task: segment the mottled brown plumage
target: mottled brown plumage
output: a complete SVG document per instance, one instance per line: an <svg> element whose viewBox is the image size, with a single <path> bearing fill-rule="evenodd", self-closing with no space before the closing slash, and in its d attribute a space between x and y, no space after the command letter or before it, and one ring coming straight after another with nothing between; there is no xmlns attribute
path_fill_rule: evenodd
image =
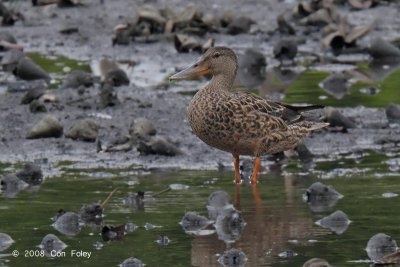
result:
<svg viewBox="0 0 400 267"><path fill-rule="evenodd" d="M208 84L197 92L190 103L188 109L189 122L193 131L202 141L215 148L232 153L235 160L235 172L236 182L240 182L238 166L239 155L249 155L257 158L251 181L256 183L259 161L258 156L270 153L275 153L291 149L300 143L311 131L325 127L327 123L318 123L305 120L299 112L322 107L320 106L296 107L264 99L252 94L233 91L233 84L237 70L237 59L235 54L231 49L224 47L215 47L209 49L196 63L171 77L176 80L189 78L207 73L211 74L212 78Z"/></svg>

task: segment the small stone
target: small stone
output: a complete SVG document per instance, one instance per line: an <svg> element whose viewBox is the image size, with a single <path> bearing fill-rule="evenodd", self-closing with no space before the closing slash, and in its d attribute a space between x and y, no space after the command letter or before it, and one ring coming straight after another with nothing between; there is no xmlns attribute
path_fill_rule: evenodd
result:
<svg viewBox="0 0 400 267"><path fill-rule="evenodd" d="M129 133L133 141L137 142L137 140L145 140L149 139L150 136L154 136L157 132L154 126L151 121L145 118L136 118L130 125L129 129Z"/></svg>
<svg viewBox="0 0 400 267"><path fill-rule="evenodd" d="M92 119L83 119L74 124L71 128L65 135L68 138L70 138L74 140L77 140L89 142L95 142L97 137L98 133L99 126L97 122Z"/></svg>
<svg viewBox="0 0 400 267"><path fill-rule="evenodd" d="M329 107L325 109L325 116L328 123L329 121L330 127L343 127L343 128L345 131L350 128L356 128L356 127L355 123L348 118L341 114L337 109L330 107Z"/></svg>
<svg viewBox="0 0 400 267"><path fill-rule="evenodd" d="M24 166L24 168L16 173L16 176L23 181L31 185L38 185L42 183L43 181L43 174L41 168L37 165L31 162L27 162Z"/></svg>
<svg viewBox="0 0 400 267"><path fill-rule="evenodd" d="M79 212L80 217L83 222L83 223L88 224L100 225L102 223L103 219L103 208L100 204L95 203L91 204L83 204Z"/></svg>
<svg viewBox="0 0 400 267"><path fill-rule="evenodd" d="M38 88L31 89L26 92L21 101L21 104L28 104L35 100L39 99L42 95L44 95L46 88L40 87L36 87Z"/></svg>
<svg viewBox="0 0 400 267"><path fill-rule="evenodd" d="M102 229L101 235L103 240L106 241L111 241L120 240L126 235L125 228L125 224L123 224L121 225L116 226L110 225L105 225Z"/></svg>
<svg viewBox="0 0 400 267"><path fill-rule="evenodd" d="M397 244L395 240L390 236L383 233L379 233L370 238L367 244L366 250L369 258L374 261L378 261L380 259L384 256L395 252L397 249Z"/></svg>
<svg viewBox="0 0 400 267"><path fill-rule="evenodd" d="M67 212L58 217L58 218L52 226L58 231L63 234L69 236L74 236L78 234L80 232L81 228L81 224L80 217L77 213L73 212Z"/></svg>
<svg viewBox="0 0 400 267"><path fill-rule="evenodd" d="M339 199L343 198L343 195L337 192L332 186L328 185L318 182L316 182L309 187L303 195L303 199L307 202L311 210L315 212L320 212L326 210L326 209L334 206Z"/></svg>
<svg viewBox="0 0 400 267"><path fill-rule="evenodd" d="M147 141L143 141L139 142L138 148L137 148L140 153L144 155L154 154L168 156L175 156L183 153L177 148L175 144L174 144L166 138L158 135L155 136L151 136L149 140Z"/></svg>
<svg viewBox="0 0 400 267"><path fill-rule="evenodd" d="M28 139L47 138L53 137L58 138L62 136L63 132L63 127L59 120L55 117L51 115L45 115L39 122L35 124L28 134L26 138Z"/></svg>
<svg viewBox="0 0 400 267"><path fill-rule="evenodd" d="M39 100L34 100L30 103L29 108L30 112L34 113L47 112L47 110L46 106L43 101Z"/></svg>
<svg viewBox="0 0 400 267"><path fill-rule="evenodd" d="M297 54L298 50L296 41L292 39L281 39L274 45L273 50L274 57L280 61L281 63L285 61L293 61Z"/></svg>
<svg viewBox="0 0 400 267"><path fill-rule="evenodd" d="M400 123L400 105L394 104L395 103L390 103L386 108L385 112L387 117L390 122L395 122Z"/></svg>
<svg viewBox="0 0 400 267"><path fill-rule="evenodd" d="M59 239L56 235L52 234L47 234L42 240L39 246L44 252L46 257L55 257L56 254L64 250L67 246L64 242Z"/></svg>
<svg viewBox="0 0 400 267"><path fill-rule="evenodd" d="M10 174L6 174L1 177L0 182L0 191L3 197L8 198L14 198L20 190L22 190L28 187L29 185L23 181L19 179L16 175Z"/></svg>
<svg viewBox="0 0 400 267"><path fill-rule="evenodd" d="M114 83L111 81L106 81L102 83L101 86L99 94L100 98L100 104L101 108L112 107L117 105L120 103L118 99L117 94L114 89Z"/></svg>
<svg viewBox="0 0 400 267"><path fill-rule="evenodd" d="M237 17L235 16L232 21L231 21L227 27L227 32L228 34L235 35L243 33L248 33L252 24L255 24L255 22L249 18L248 17L240 16Z"/></svg>
<svg viewBox="0 0 400 267"><path fill-rule="evenodd" d="M105 76L105 81L112 81L114 86L118 87L124 85L129 85L130 81L126 73L126 72L119 68L115 68L117 69L112 69L107 72Z"/></svg>
<svg viewBox="0 0 400 267"><path fill-rule="evenodd" d="M380 38L377 38L372 40L369 49L368 47L368 51L373 58L377 60L399 60L400 58L400 49L395 46L387 41Z"/></svg>
<svg viewBox="0 0 400 267"><path fill-rule="evenodd" d="M207 203L208 217L212 220L216 220L218 216L223 211L226 206L231 204L231 201L229 195L224 191L214 191L209 195Z"/></svg>
<svg viewBox="0 0 400 267"><path fill-rule="evenodd" d="M75 70L68 74L63 83L62 88L79 88L80 86L89 87L93 85L94 81L93 77L90 73L82 71L83 70Z"/></svg>
<svg viewBox="0 0 400 267"><path fill-rule="evenodd" d="M50 76L38 65L30 59L26 57L24 57L19 60L14 74L18 77L24 80L39 80L41 79L46 81L50 81Z"/></svg>

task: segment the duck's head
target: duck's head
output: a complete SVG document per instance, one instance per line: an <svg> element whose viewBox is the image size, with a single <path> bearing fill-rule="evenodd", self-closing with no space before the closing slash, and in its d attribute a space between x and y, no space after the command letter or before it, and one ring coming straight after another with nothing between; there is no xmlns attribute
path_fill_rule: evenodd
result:
<svg viewBox="0 0 400 267"><path fill-rule="evenodd" d="M211 74L213 76L223 75L225 77L234 79L236 75L238 65L237 62L237 58L233 50L229 48L225 47L212 47L205 52L198 60L188 67L170 77L170 80L183 80L190 79L207 74Z"/></svg>

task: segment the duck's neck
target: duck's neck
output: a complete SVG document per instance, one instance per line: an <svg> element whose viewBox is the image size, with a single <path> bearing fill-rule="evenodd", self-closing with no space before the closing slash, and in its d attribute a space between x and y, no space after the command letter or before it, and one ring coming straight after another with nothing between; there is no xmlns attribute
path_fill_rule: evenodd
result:
<svg viewBox="0 0 400 267"><path fill-rule="evenodd" d="M233 84L235 79L235 75L217 74L219 75L214 75L206 87L214 91L220 90L225 91L232 91L233 89Z"/></svg>

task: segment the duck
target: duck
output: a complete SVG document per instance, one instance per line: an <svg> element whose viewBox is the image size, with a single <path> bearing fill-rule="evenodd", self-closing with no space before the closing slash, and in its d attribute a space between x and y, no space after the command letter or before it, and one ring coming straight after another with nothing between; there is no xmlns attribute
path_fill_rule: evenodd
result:
<svg viewBox="0 0 400 267"><path fill-rule="evenodd" d="M293 106L260 97L254 94L234 90L234 83L238 68L238 61L235 52L228 47L216 46L208 49L201 57L188 67L170 77L171 81L191 79L208 74L212 77L210 81L194 95L187 108L188 120L194 134L210 146L232 154L235 172L235 184L241 184L241 177L239 167L240 156L250 156L254 157L252 173L250 179L252 184L257 184L260 167L260 156L276 153L292 149L302 142L312 131L327 127L328 123L308 121L302 116L301 112L324 107L319 105L299 106Z"/></svg>

